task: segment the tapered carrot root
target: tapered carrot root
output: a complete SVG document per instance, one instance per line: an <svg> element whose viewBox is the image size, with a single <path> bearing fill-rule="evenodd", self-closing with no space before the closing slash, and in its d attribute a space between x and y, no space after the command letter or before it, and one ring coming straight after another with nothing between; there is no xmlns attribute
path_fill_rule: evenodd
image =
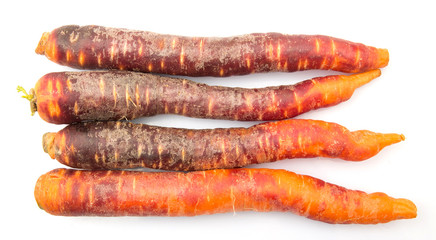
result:
<svg viewBox="0 0 436 240"><path fill-rule="evenodd" d="M289 72L312 69L328 69L345 72L361 72L384 67L389 63L389 52L385 49L379 49L361 44L326 36L314 35L287 35L276 33L257 33L224 38L210 37L188 37L158 34L150 32L111 28L96 26L82 26L72 25L58 28L49 33L44 33L36 49L36 53L45 55L49 59L57 63L75 68L88 69L115 69L192 76L224 76L248 74L255 72L265 72L278 71Z"/></svg>
<svg viewBox="0 0 436 240"><path fill-rule="evenodd" d="M42 77L31 91L31 95L26 93L25 97L31 101L32 114L36 108L40 116L47 122L61 124L94 120L110 120L131 119L159 114L177 114L192 117L237 120L245 121L264 120L277 120L294 117L305 112L315 109L334 105L347 100L351 97L355 89L381 75L381 73L379 69L349 76L339 75L315 78L292 85L254 89L235 88L205 85L184 79L178 79L133 72L121 71L69 72L50 73Z"/></svg>
<svg viewBox="0 0 436 240"><path fill-rule="evenodd" d="M198 170L241 167L251 164L276 161L289 158L328 157L356 161L365 160L375 155L384 147L404 140L404 135L376 133L364 130L352 132L337 124L320 121L294 119L259 124L249 128L211 129L196 130L159 127L142 124L134 124L127 122L90 122L71 125L56 133L46 133L43 138L44 151L60 162L71 167L89 169L121 169L143 167L170 170Z"/></svg>
<svg viewBox="0 0 436 240"><path fill-rule="evenodd" d="M83 171L67 169L56 169L41 176L36 183L35 192L35 197L39 207L51 214L67 216L192 216L208 214L243 211L251 211L268 212L272 211L291 212L312 219L330 223L343 223L372 224L389 222L393 220L415 218L417 214L416 206L410 200L393 198L383 193L376 193L368 194L361 191L351 190L308 176L297 174L283 170L261 169L235 169L202 171L185 173L179 172L162 172L158 173L127 171Z"/></svg>

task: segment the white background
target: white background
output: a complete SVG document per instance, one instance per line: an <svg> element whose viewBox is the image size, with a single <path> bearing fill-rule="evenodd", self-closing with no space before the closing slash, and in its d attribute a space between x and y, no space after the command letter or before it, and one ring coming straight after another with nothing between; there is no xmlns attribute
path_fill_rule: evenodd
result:
<svg viewBox="0 0 436 240"><path fill-rule="evenodd" d="M434 168L435 154L434 94L436 83L434 72L436 49L434 34L435 16L431 1L357 1L297 1L262 1L258 3L231 1L179 1L174 3L163 1L146 2L114 1L76 1L10 1L2 4L0 17L1 31L1 117L2 152L0 181L2 213L1 239L29 237L36 239L126 239L139 238L148 239L175 238L179 239L198 238L226 239L239 237L259 239L370 239L436 239L436 216ZM313 176L349 188L371 192L382 191L394 197L403 197L413 200L418 208L418 218L376 225L330 225L288 213L263 213L249 212L178 218L156 217L126 217L118 218L60 217L49 215L37 207L33 195L34 184L39 176L53 169L63 166L43 152L41 142L43 133L57 131L65 126L47 124L36 115L31 118L28 102L15 91L18 84L30 90L40 77L49 72L72 70L51 62L44 57L33 53L42 33L67 24L92 24L192 36L226 36L257 32L278 32L290 34L322 34L389 49L391 62L382 71L382 76L357 90L350 100L337 106L308 113L299 117L336 122L352 130L365 129L374 131L403 133L406 137L405 141L385 149L375 157L363 162L347 162L342 160L321 158L284 160L275 163L252 166L284 169ZM337 73L324 71L308 71L295 73L275 73L223 78L188 78L213 85L252 87L292 84L309 78ZM257 123L196 119L174 116L157 116L140 121L155 125L190 128L247 127Z"/></svg>

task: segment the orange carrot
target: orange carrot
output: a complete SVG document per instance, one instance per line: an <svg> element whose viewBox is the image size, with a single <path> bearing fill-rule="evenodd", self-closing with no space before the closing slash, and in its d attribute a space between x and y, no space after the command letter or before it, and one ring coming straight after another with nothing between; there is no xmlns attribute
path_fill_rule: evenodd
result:
<svg viewBox="0 0 436 240"><path fill-rule="evenodd" d="M61 124L93 120L110 120L131 119L159 114L178 114L193 117L223 119L247 121L262 120L277 120L294 117L305 112L315 109L334 105L347 100L351 97L355 89L381 75L381 73L379 69L349 76L339 75L315 78L292 85L254 89L235 88L205 85L186 80L164 77L141 73L122 71L111 71L63 72L46 74L37 83L34 90L24 96L31 101L32 114L37 110L40 116L47 122Z"/></svg>
<svg viewBox="0 0 436 240"><path fill-rule="evenodd" d="M312 120L292 119L273 122L263 123L247 128L209 129L197 130L159 127L142 124L133 124L129 122L92 122L73 124L56 133L46 133L43 138L44 151L60 162L71 167L89 169L121 169L143 167L170 170L204 170L208 169L241 167L251 164L276 161L283 159L321 156L356 161L368 159L387 146L404 140L404 136L399 134L388 134L376 133L365 130L351 132L344 127L334 123Z"/></svg>
<svg viewBox="0 0 436 240"><path fill-rule="evenodd" d="M216 37L190 37L158 34L150 32L111 28L98 26L83 26L71 25L58 28L43 34L37 48L36 53L45 55L48 59L60 64L81 69L114 69L161 73L176 75L203 76L226 76L247 74L255 72L267 72L276 71L289 72L312 69L328 69L345 72L361 72L384 67L388 64L389 54L387 50L326 36L316 35L288 35L277 33L256 33L238 36L220 38Z"/></svg>
<svg viewBox="0 0 436 240"><path fill-rule="evenodd" d="M267 212L271 211L290 212L312 219L330 223L349 223L368 224L385 223L393 220L415 218L417 214L416 206L410 200L393 198L383 193L376 193L368 194L362 191L350 190L309 176L297 174L283 170L261 169L245 169L226 169L192 172L187 173L179 172L158 172L114 171L85 171L66 169L56 169L41 176L36 183L35 196L38 206L50 214L68 216L192 216L208 214L243 211L252 211Z"/></svg>

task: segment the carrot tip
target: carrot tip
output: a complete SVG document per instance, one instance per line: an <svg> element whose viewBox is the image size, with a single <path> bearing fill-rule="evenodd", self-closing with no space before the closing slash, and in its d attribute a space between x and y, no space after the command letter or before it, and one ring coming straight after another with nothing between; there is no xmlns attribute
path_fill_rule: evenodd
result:
<svg viewBox="0 0 436 240"><path fill-rule="evenodd" d="M40 40L36 49L35 50L36 53L42 55L45 53L46 46L50 33L48 32L44 32L42 35L41 39Z"/></svg>
<svg viewBox="0 0 436 240"><path fill-rule="evenodd" d="M355 74L343 77L348 81L353 83L354 89L364 85L370 82L381 75L381 70L379 69L375 69L369 71Z"/></svg>
<svg viewBox="0 0 436 240"><path fill-rule="evenodd" d="M403 142L405 139L406 139L404 135L402 134L400 134L400 137Z"/></svg>
<svg viewBox="0 0 436 240"><path fill-rule="evenodd" d="M55 158L54 147L55 133L45 133L43 136L43 146L44 152L48 153L53 160Z"/></svg>
<svg viewBox="0 0 436 240"><path fill-rule="evenodd" d="M389 61L389 53L387 49L377 49L378 51L377 68L382 68L387 66Z"/></svg>
<svg viewBox="0 0 436 240"><path fill-rule="evenodd" d="M417 217L417 208L415 204L411 201L407 199L396 199L393 206L393 213L400 218L406 219L415 218Z"/></svg>

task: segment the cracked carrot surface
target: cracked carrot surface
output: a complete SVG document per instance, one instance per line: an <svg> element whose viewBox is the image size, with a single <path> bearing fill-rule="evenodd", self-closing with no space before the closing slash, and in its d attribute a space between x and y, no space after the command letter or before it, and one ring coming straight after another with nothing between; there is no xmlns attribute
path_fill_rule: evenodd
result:
<svg viewBox="0 0 436 240"><path fill-rule="evenodd" d="M174 170L198 170L241 167L254 164L292 158L326 157L333 158L339 158L352 161L359 161L367 159L375 155L385 147L404 140L404 135L392 133L377 133L366 130L362 130L351 132L339 124L315 120L291 119L264 123L245 128L189 129L160 127L126 122L92 122L73 124L68 126L56 133L46 133L43 138L44 151L60 162L71 167L89 169L120 169L144 167L157 169Z"/></svg>
<svg viewBox="0 0 436 240"><path fill-rule="evenodd" d="M35 196L38 206L50 214L68 216L191 216L229 212L248 211L268 212L272 211L289 212L322 222L348 224L352 223L365 224L385 223L393 220L415 218L417 214L416 206L409 200L401 198L397 199L380 192L368 194L361 191L351 190L305 175L300 175L284 170L262 169L242 169L224 169L184 173L180 172L97 171L62 169L53 170L41 176L38 180L35 187Z"/></svg>
<svg viewBox="0 0 436 240"><path fill-rule="evenodd" d="M41 118L51 123L61 124L85 121L132 119L159 114L177 114L191 117L247 121L270 120L277 120L291 118L314 109L331 106L347 100L353 95L355 89L379 76L382 72L378 69L348 76L344 75L337 75L313 78L296 84L252 89L215 86L210 86L183 79L164 77L142 73L122 71L57 72L44 75L30 92L32 112L37 110Z"/></svg>
<svg viewBox="0 0 436 240"><path fill-rule="evenodd" d="M289 72L313 69L321 69L345 72L361 72L384 67L389 63L389 54L386 50L327 36L317 35L289 35L277 33L257 33L228 37L195 37L179 36L91 25L87 26L67 25L43 34L35 52L44 55L49 59L59 64L81 69L113 69L128 70L176 75L195 76L214 76L221 77L248 74L256 72L271 72L276 71Z"/></svg>

